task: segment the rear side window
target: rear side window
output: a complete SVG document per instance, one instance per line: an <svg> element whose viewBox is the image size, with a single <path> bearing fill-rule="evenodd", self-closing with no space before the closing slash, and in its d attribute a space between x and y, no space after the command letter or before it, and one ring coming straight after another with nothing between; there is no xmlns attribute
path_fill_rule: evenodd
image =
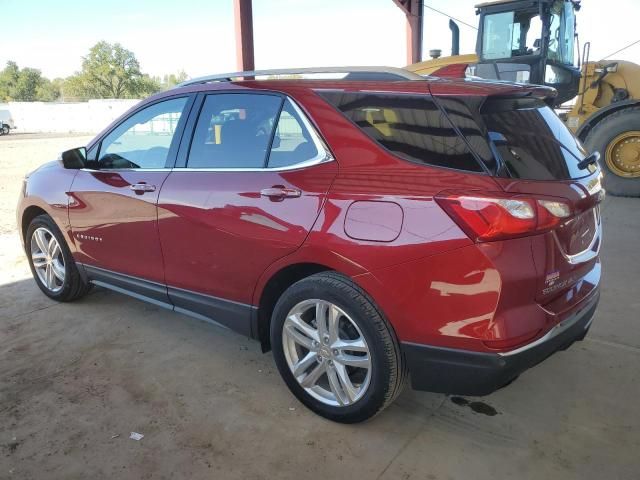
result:
<svg viewBox="0 0 640 480"><path fill-rule="evenodd" d="M204 103L196 125L188 157L187 168L264 168L268 150L271 140L275 122L281 108L282 100L280 96L264 94L239 94L212 94L207 96Z"/></svg>
<svg viewBox="0 0 640 480"><path fill-rule="evenodd" d="M317 92L338 109L370 137L382 146L401 158L414 162L475 172L483 172L482 168L463 140L456 132L447 118L439 109L430 96L424 95L401 95L354 92L324 92Z"/></svg>
<svg viewBox="0 0 640 480"><path fill-rule="evenodd" d="M482 116L491 138L511 177L532 180L565 180L583 177L590 174L589 170L578 169L578 163L585 158L585 151L573 135L549 106L539 99L488 99L481 109Z"/></svg>

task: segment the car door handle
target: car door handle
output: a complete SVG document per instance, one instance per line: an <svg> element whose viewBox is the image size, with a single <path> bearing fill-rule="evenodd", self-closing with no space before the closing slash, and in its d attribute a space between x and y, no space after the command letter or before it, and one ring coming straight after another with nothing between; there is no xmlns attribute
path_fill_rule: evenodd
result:
<svg viewBox="0 0 640 480"><path fill-rule="evenodd" d="M145 183L138 183L130 185L130 189L139 194L146 192L151 192L156 190L156 186L154 185L149 184Z"/></svg>
<svg viewBox="0 0 640 480"><path fill-rule="evenodd" d="M273 199L296 198L301 196L301 191L297 189L292 188L288 188L281 186L272 186L274 187L262 189L259 195L268 197Z"/></svg>

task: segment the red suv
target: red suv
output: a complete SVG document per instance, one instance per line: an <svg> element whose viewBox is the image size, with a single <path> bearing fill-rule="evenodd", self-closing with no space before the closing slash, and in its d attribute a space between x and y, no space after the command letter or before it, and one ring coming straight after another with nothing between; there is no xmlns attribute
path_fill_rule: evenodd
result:
<svg viewBox="0 0 640 480"><path fill-rule="evenodd" d="M42 166L26 178L18 209L18 222L35 281L46 295L61 302L80 298L95 284L227 327L261 342L264 351L272 349L279 372L295 396L315 413L339 422L360 422L383 410L399 393L408 376L414 389L465 395L485 395L507 384L525 370L586 335L599 298L601 225L598 203L604 198L596 155L589 156L548 105L555 90L511 84L424 78L400 69L334 69L342 79L258 79L262 71L201 78L145 100L108 127L86 147L65 152L60 160Z"/></svg>

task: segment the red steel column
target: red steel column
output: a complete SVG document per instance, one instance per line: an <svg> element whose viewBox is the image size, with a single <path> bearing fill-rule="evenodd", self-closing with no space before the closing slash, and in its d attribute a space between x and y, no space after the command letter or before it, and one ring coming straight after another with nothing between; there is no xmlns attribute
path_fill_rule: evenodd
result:
<svg viewBox="0 0 640 480"><path fill-rule="evenodd" d="M396 5L405 13L407 21L406 27L407 39L407 64L419 63L422 59L423 16L423 0L393 0Z"/></svg>
<svg viewBox="0 0 640 480"><path fill-rule="evenodd" d="M254 55L253 23L252 18L252 0L234 0L235 31L236 39L236 63L239 71L246 71L255 70Z"/></svg>

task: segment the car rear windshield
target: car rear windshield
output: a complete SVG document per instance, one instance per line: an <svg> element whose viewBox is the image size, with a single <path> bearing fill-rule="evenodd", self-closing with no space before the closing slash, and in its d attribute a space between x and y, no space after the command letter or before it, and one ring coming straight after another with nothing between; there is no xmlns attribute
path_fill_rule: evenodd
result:
<svg viewBox="0 0 640 480"><path fill-rule="evenodd" d="M590 174L590 170L578 168L578 163L585 158L585 150L552 109L539 99L495 99L489 98L481 108L481 114L489 135L508 172L511 177L532 180L565 180L583 177Z"/></svg>
<svg viewBox="0 0 640 480"><path fill-rule="evenodd" d="M464 138L458 134L446 116L428 95L415 95L360 92L328 91L317 91L320 95L337 108L366 134L380 145L399 157L413 162L475 172L482 172L483 168L469 148Z"/></svg>

